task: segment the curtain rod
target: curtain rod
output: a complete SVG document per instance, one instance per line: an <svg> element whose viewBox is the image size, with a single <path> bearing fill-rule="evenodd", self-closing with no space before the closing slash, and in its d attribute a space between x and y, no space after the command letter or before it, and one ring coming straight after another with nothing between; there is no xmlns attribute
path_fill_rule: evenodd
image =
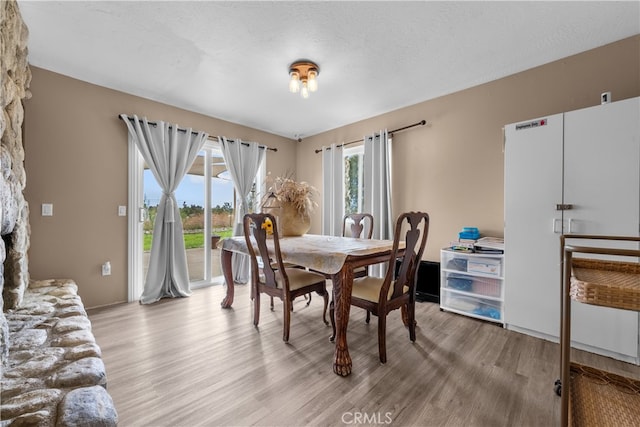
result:
<svg viewBox="0 0 640 427"><path fill-rule="evenodd" d="M418 126L426 125L428 123L424 120L420 120L422 121L409 125L390 131L389 134L391 134L412 128ZM363 140L365 139L358 139L360 140L356 140L341 144L340 144L335 147L341 147L365 141ZM324 150L320 149L316 149L315 152L316 154L321 152Z"/></svg>
<svg viewBox="0 0 640 427"><path fill-rule="evenodd" d="M207 139L218 142L220 141L218 137L216 136L208 136ZM277 152L277 148L272 148L264 146L259 146L259 148L263 148L267 150ZM155 122L147 121L147 123L155 127L158 124ZM181 132L186 132L186 129L183 129L178 127L178 131ZM248 146L251 145L245 142L241 142L242 145ZM134 121L135 119L127 116L127 117L130 121ZM196 135L199 133L192 130L192 134ZM227 139L231 142L236 142L236 140L231 139ZM119 115L117 116L121 119L123 118ZM137 119L141 122L144 122L140 119ZM171 124L168 128L172 128Z"/></svg>

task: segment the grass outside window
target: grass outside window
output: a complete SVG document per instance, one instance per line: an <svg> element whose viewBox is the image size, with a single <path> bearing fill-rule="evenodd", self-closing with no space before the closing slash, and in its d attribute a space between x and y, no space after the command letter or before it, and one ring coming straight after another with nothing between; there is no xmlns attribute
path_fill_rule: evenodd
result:
<svg viewBox="0 0 640 427"><path fill-rule="evenodd" d="M187 232L183 234L185 245L185 249L191 249L204 248L204 233L201 231L197 232ZM214 230L213 233L214 235L218 235L222 238L231 237L232 235L232 228L226 228L224 229ZM150 251L151 247L152 237L152 233L144 233L144 251Z"/></svg>

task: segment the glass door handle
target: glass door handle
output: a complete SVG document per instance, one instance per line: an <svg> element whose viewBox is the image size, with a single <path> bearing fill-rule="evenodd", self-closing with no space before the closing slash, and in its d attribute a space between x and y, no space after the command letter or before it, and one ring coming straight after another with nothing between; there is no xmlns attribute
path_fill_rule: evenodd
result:
<svg viewBox="0 0 640 427"><path fill-rule="evenodd" d="M145 222L147 218L147 212L145 208L139 208L139 214L138 221L141 222Z"/></svg>

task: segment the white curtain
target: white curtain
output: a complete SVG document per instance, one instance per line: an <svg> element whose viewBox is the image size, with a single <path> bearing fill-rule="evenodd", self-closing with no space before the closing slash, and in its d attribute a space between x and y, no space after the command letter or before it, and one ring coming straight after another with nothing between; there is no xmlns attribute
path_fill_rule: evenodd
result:
<svg viewBox="0 0 640 427"><path fill-rule="evenodd" d="M386 129L376 134L365 137L364 164L364 211L372 214L375 218L372 239L393 239L393 221L391 209L391 143ZM387 272L383 265L377 265L370 268L370 275L382 277Z"/></svg>
<svg viewBox="0 0 640 427"><path fill-rule="evenodd" d="M254 142L241 141L240 139L230 140L224 137L218 137L220 142L225 163L231 175L234 185L236 191L237 205L234 224L233 235L238 236L243 235L243 227L242 222L245 214L250 213L250 206L248 197L251 190L259 169L266 155L266 147ZM250 258L246 255L234 253L232 256L232 269L234 276L233 281L239 283L247 283L249 278L250 270Z"/></svg>
<svg viewBox="0 0 640 427"><path fill-rule="evenodd" d="M343 147L333 144L329 147L322 147L322 154L323 179L322 204L323 208L322 217L322 235L340 236L342 232L342 220L344 213L344 170Z"/></svg>
<svg viewBox="0 0 640 427"><path fill-rule="evenodd" d="M193 163L208 135L203 132L192 132L191 128L179 129L177 124L170 124L160 121L151 126L146 118L140 119L134 114L132 121L123 113L120 117L127 125L130 137L135 143L152 173L163 191L157 210L153 233L153 237L148 270L143 292L140 298L140 303L149 304L166 297L185 297L191 294L181 218L174 192Z"/></svg>

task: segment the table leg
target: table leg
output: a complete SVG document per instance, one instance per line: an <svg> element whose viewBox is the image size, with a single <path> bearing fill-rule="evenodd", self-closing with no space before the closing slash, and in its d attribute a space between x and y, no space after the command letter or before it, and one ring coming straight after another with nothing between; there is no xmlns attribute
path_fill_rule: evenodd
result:
<svg viewBox="0 0 640 427"><path fill-rule="evenodd" d="M234 284L232 268L232 256L233 252L222 249L221 252L221 265L222 271L227 287L227 292L225 297L221 303L222 308L231 308L234 298Z"/></svg>
<svg viewBox="0 0 640 427"><path fill-rule="evenodd" d="M344 265L342 270L333 276L333 296L335 307L336 335L335 342L335 360L333 366L334 373L341 376L347 376L351 374L352 364L352 360L349 354L346 336L351 302L351 297L353 282L353 271L348 265Z"/></svg>

